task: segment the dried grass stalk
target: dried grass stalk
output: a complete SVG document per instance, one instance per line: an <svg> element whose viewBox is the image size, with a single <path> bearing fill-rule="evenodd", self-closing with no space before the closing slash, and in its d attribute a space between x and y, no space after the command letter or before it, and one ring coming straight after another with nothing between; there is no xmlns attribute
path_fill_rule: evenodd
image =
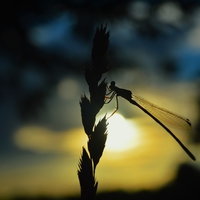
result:
<svg viewBox="0 0 200 200"><path fill-rule="evenodd" d="M78 176L80 184L81 190L81 195L82 199L93 200L95 196L97 189L98 184L95 180L95 170L98 163L103 153L104 148L107 137L107 123L105 117L95 125L96 116L99 111L103 106L105 102L105 99L107 84L104 79L99 83L103 73L107 72L110 69L108 65L109 61L108 60L107 51L109 43L109 32L106 31L106 26L101 25L101 27L97 29L93 40L92 55L92 67L85 67L84 73L86 81L89 87L90 99L87 98L86 95L81 96L80 104L81 110L82 121L84 128L84 130L88 137L88 147L89 155L84 147L79 163Z"/></svg>
<svg viewBox="0 0 200 200"><path fill-rule="evenodd" d="M87 200L92 199L90 200L94 199L96 193L98 182L95 181L95 179L93 171L93 166L92 161L89 156L87 152L83 146L83 148L82 155L79 162L78 167L79 167L78 172L78 177L80 182L81 190L81 195L82 199Z"/></svg>

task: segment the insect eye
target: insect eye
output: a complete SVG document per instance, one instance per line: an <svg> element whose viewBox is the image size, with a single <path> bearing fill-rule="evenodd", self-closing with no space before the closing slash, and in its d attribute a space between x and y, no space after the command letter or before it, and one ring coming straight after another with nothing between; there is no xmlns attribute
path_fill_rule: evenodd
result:
<svg viewBox="0 0 200 200"><path fill-rule="evenodd" d="M115 82L113 81L111 81L110 85L113 86L115 86Z"/></svg>

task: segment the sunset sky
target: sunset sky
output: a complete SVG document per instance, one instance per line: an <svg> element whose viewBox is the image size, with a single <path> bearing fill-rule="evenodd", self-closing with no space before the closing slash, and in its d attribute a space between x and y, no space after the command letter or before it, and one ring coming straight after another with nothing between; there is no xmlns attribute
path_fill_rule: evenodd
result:
<svg viewBox="0 0 200 200"><path fill-rule="evenodd" d="M176 135L191 151L196 156L197 161L193 162L168 133L136 107L120 98L119 101L119 110L109 119L108 132L108 138L104 153L97 168L96 178L99 183L99 192L104 191L113 191L119 189L127 190L128 191L146 189L156 189L168 183L174 179L179 165L185 162L189 162L193 165L197 165L199 157L199 150L198 146L194 145L189 141L192 131L186 131L171 128ZM77 166L81 153L82 146L87 146L87 138L81 125L79 109L74 109L81 126L74 127L63 131L55 131L46 127L34 124L24 125L15 130L12 137L12 143L18 152L4 158L4 162L1 163L0 174L1 192L2 196L13 195L38 195L42 194L47 196L78 195L79 191L79 184L77 176ZM195 122L197 116L193 115L190 111L196 109L195 104L192 104L191 96L194 96L194 91L189 91L190 95L185 94L184 90L192 85L173 83L165 88L165 91L153 88L148 89L149 93L143 92L145 97L155 103L160 105L162 104L177 113L187 116ZM109 105L105 105L98 117L97 121L102 118L105 112L111 113L115 106L115 101ZM56 112L55 108L59 107L59 100L55 105L51 112ZM177 90L182 91L177 98L175 94ZM65 112L65 117L67 121L68 112ZM65 104L66 111L70 108ZM74 107L79 107L78 103ZM151 94L154 89L154 95ZM157 95L162 97L158 99Z"/></svg>
<svg viewBox="0 0 200 200"><path fill-rule="evenodd" d="M119 109L113 116L108 119L108 137L103 155L96 169L96 179L99 183L97 193L105 191L125 190L126 191L153 190L163 187L168 183L176 178L177 172L181 164L187 163L200 170L199 123L200 107L199 103L200 95L199 85L200 71L200 18L198 13L200 5L187 16L179 5L171 2L161 3L157 5L143 1L127 1L123 8L127 11L121 16L119 13L113 21L112 15L118 13L119 5L114 5L113 13L108 12L107 16L103 11L99 17L92 12L88 15L84 10L78 13L71 4L62 5L53 1L49 4L22 5L12 10L13 14L9 18L5 11L5 21L0 32L1 43L0 50L0 90L1 94L0 107L0 199L19 196L80 196L80 188L77 174L78 164L83 146L87 149L87 138L82 125L80 107L79 103L81 95L85 94L89 97L88 86L84 78L83 67L91 65L91 56L92 40L96 29L99 24L106 21L110 37L109 54L111 70L103 75L107 82L115 81L117 86L131 91L153 103L173 112L190 119L192 123L192 130L175 129L172 119L170 129L196 157L196 162L192 161L171 136L161 127L138 108L119 96ZM106 115L109 116L116 108L115 97L109 104L105 104L96 119L96 123ZM146 15L151 7L154 11L154 18ZM78 4L83 1L76 1L75 8L80 8ZM147 21L139 21L147 18Z"/></svg>

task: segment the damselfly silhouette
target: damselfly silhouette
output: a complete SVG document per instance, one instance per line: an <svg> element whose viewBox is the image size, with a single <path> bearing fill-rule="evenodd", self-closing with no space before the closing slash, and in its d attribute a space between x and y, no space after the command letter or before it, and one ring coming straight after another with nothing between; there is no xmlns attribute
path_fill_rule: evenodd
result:
<svg viewBox="0 0 200 200"><path fill-rule="evenodd" d="M179 115L175 114L171 112L152 103L151 103L144 99L138 96L132 94L132 92L128 90L116 87L114 82L113 80L108 88L109 92L109 94L108 92L109 98L107 95L105 103L108 103L116 96L117 107L110 117L117 111L118 107L118 96L120 96L139 108L148 115L161 126L173 137L192 160L197 160L194 156L183 144L164 124L164 123L177 128L186 129L191 129L191 124L190 120Z"/></svg>

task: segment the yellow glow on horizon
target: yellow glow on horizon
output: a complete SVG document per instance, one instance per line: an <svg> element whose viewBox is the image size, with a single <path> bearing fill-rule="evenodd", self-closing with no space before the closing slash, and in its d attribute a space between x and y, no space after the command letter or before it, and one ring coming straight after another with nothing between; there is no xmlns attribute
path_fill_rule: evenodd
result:
<svg viewBox="0 0 200 200"><path fill-rule="evenodd" d="M111 151L124 151L133 148L138 145L139 145L139 135L137 134L138 132L134 123L127 120L121 115L119 114L115 114L110 118L108 119L108 123L109 123L107 128L108 130L108 136L106 144L106 150Z"/></svg>
<svg viewBox="0 0 200 200"><path fill-rule="evenodd" d="M185 153L173 139L170 135L151 119L147 117L133 118L128 120L116 112L112 117L108 119L108 138L105 149L96 170L96 178L101 185L97 191L110 191L119 189L133 191L144 189L152 190L158 188L171 181L175 177L178 164L189 159ZM21 191L17 190L20 194L27 190L27 195L42 194L52 195L67 194L65 195L79 194L80 190L77 175L77 168L83 145L87 150L87 143L88 139L82 127L59 132L50 130L44 127L30 126L26 126L17 130L13 139L17 147L25 151L31 151L37 154L55 155L44 161L39 160L31 165L29 163L24 165L22 161L22 167L17 167L11 174L8 166L4 171L0 171L1 178L0 184L5 187L0 188L0 193L7 195L16 188L21 187ZM188 148L186 134L174 132L177 136Z"/></svg>
<svg viewBox="0 0 200 200"><path fill-rule="evenodd" d="M66 131L56 132L58 131L53 131L43 127L35 126L24 126L26 127L22 127L18 130L16 132L13 138L15 145L24 150L27 150L32 151L36 153L58 153L56 154L65 153L79 153L80 150L81 152L81 146L86 144L87 138L82 128L78 128L70 129Z"/></svg>

